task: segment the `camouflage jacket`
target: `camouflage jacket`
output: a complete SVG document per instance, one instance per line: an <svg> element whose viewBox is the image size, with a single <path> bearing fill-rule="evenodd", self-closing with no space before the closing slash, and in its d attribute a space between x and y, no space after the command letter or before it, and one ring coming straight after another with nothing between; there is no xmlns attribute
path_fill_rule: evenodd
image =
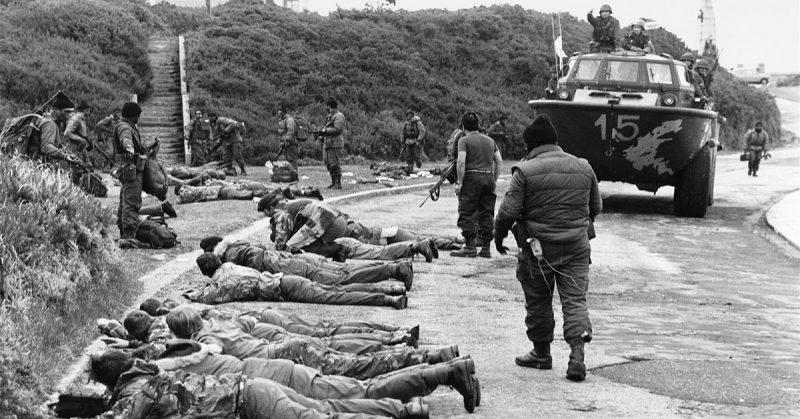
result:
<svg viewBox="0 0 800 419"><path fill-rule="evenodd" d="M599 16L595 18L591 13L587 13L587 20L593 27L593 40L605 46L612 46L616 49L621 48L621 31L619 21L611 15L606 20Z"/></svg>
<svg viewBox="0 0 800 419"><path fill-rule="evenodd" d="M651 41L649 36L643 32L639 34L633 32L626 34L623 43L623 48L626 50L631 50L633 46L641 50L650 53L654 53L654 47Z"/></svg>
<svg viewBox="0 0 800 419"><path fill-rule="evenodd" d="M210 121L206 118L196 119L198 118L193 118L188 126L188 131L189 143L192 144L198 142L202 143L211 139L212 137L212 131Z"/></svg>
<svg viewBox="0 0 800 419"><path fill-rule="evenodd" d="M425 138L426 132L425 128L421 120L418 116L413 116L411 120L404 122L402 138L405 140L405 144L414 144L418 142L422 142Z"/></svg>
<svg viewBox="0 0 800 419"><path fill-rule="evenodd" d="M244 124L229 117L219 117L213 127L213 139L222 139L225 144L242 143L243 141L240 131Z"/></svg>
<svg viewBox="0 0 800 419"><path fill-rule="evenodd" d="M344 134L346 123L344 115L336 109L333 112L327 115L323 131L325 132L324 145L324 149L343 148L344 146Z"/></svg>
<svg viewBox="0 0 800 419"><path fill-rule="evenodd" d="M85 121L85 116L83 112L75 112L70 118L67 123L64 133L64 136L68 141L83 142L88 139L88 130Z"/></svg>
<svg viewBox="0 0 800 419"><path fill-rule="evenodd" d="M291 202L288 209L278 211L273 215L275 238L275 246L277 250L298 250L320 238L333 223L337 217L346 215L322 202L309 200L296 200ZM302 224L297 223L302 220Z"/></svg>
<svg viewBox="0 0 800 419"><path fill-rule="evenodd" d="M290 116L286 113L280 120L278 124L278 133L281 137L284 144L288 146L296 144L295 137L296 137L297 127L295 120Z"/></svg>
<svg viewBox="0 0 800 419"><path fill-rule="evenodd" d="M218 376L192 374L181 371L167 372L161 371L157 366L137 359L132 368L122 374L114 390L112 399L114 403L111 411L101 417L108 418L145 418L154 417L172 419L192 417L237 418L242 401L242 391L247 379L243 374L226 374Z"/></svg>
<svg viewBox="0 0 800 419"><path fill-rule="evenodd" d="M506 125L501 123L500 121L496 121L490 125L487 131L487 135L497 142L500 141L506 141L509 137L508 133L508 129Z"/></svg>
<svg viewBox="0 0 800 419"><path fill-rule="evenodd" d="M209 304L218 304L235 301L280 301L281 294L280 287L282 273L274 274L259 271L249 267L237 265L226 261L216 271L203 288L190 290L183 295L191 301Z"/></svg>

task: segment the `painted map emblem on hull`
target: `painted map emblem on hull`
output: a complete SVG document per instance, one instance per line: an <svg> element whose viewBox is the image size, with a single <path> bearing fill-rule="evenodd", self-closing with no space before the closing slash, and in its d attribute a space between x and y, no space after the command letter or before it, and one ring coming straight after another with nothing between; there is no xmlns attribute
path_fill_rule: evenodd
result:
<svg viewBox="0 0 800 419"><path fill-rule="evenodd" d="M675 136L669 134L674 134L678 132L682 129L682 119L666 121L646 135L639 138L636 145L628 148L624 151L625 158L632 163L633 167L637 170L641 170L646 167L652 167L656 169L660 175L667 174L671 175L675 173L669 166L663 157L659 157L657 153L659 146L665 142L673 140ZM664 136L671 135L668 137Z"/></svg>

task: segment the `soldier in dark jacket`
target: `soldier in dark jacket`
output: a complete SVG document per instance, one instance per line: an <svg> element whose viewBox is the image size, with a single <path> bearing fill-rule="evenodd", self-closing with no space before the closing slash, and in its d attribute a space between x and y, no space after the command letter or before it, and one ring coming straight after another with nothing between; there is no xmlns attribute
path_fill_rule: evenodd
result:
<svg viewBox="0 0 800 419"><path fill-rule="evenodd" d="M137 124L142 111L141 107L135 102L126 102L122 108L120 122L115 126L113 139L119 179L122 185L120 192L120 201L117 213L117 224L120 231L120 239L135 242L135 235L139 222L138 218L142 202L142 191L143 173L147 153L140 137Z"/></svg>
<svg viewBox="0 0 800 419"><path fill-rule="evenodd" d="M761 121L757 121L753 130L749 130L745 135L745 150L749 151L748 170L748 174L757 177L757 172L759 169L760 161L765 153L767 153L767 146L769 141L769 137L766 131L763 131L763 125Z"/></svg>
<svg viewBox="0 0 800 419"><path fill-rule="evenodd" d="M332 182L329 188L338 189L342 188L341 181L342 173L340 159L342 157L344 145L344 133L346 125L346 120L342 112L338 111L338 103L335 98L329 97L326 101L327 114L324 126L317 134L323 139L323 160L329 172Z"/></svg>
<svg viewBox="0 0 800 419"><path fill-rule="evenodd" d="M594 17L591 9L587 15L587 19L594 29L592 34L593 40L590 44L590 52L610 52L621 49L622 37L619 21L615 18L611 16L612 12L610 5L604 4L600 9L600 17Z"/></svg>
<svg viewBox="0 0 800 419"><path fill-rule="evenodd" d="M631 25L632 31L624 36L623 48L626 50L636 51L650 53L654 53L654 48L649 36L644 32L644 21L641 18Z"/></svg>
<svg viewBox="0 0 800 419"><path fill-rule="evenodd" d="M552 303L552 291L556 286L562 302L564 338L572 348L566 377L577 382L585 379L584 344L593 338L586 300L590 254L589 242L592 222L602 209L602 203L595 174L587 161L564 152L557 144L557 134L549 118L543 115L536 118L523 134L529 152L527 160L512 168L513 175L509 189L498 211L495 227L495 241L498 252L503 253L508 249L501 244L512 226L519 249L517 275L525 295L527 336L535 344L532 351L516 358L517 365L541 369L552 369L550 344L553 340L554 321Z"/></svg>
<svg viewBox="0 0 800 419"><path fill-rule="evenodd" d="M206 162L206 150L212 139L212 132L210 118L203 118L203 110L197 109L194 117L190 122L187 128L188 134L188 142L191 149L191 166L195 167L204 165Z"/></svg>
<svg viewBox="0 0 800 419"><path fill-rule="evenodd" d="M278 133L281 137L281 143L284 149L286 159L296 171L298 167L297 161L298 157L297 123L294 118L288 114L285 106L280 106L277 113L279 119L278 128Z"/></svg>

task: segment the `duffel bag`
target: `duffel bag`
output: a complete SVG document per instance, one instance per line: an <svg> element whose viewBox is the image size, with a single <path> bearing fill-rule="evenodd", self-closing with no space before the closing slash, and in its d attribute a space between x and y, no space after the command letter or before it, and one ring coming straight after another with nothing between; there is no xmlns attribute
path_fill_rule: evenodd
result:
<svg viewBox="0 0 800 419"><path fill-rule="evenodd" d="M283 161L274 162L273 169L272 167L273 172L271 177L271 181L275 183L285 183L294 182L298 181L299 177L296 169L289 162Z"/></svg>
<svg viewBox="0 0 800 419"><path fill-rule="evenodd" d="M162 249L171 248L180 243L177 239L177 235L173 229L169 227L163 219L156 219L148 218L141 221L138 226L136 232L136 239L140 241L148 244L155 249Z"/></svg>

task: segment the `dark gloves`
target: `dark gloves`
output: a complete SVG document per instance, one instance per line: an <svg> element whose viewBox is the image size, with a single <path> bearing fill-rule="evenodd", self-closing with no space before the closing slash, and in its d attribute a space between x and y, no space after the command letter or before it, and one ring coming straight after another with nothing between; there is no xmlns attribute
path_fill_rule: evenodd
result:
<svg viewBox="0 0 800 419"><path fill-rule="evenodd" d="M507 247L503 245L503 241L508 233L503 233L502 235L500 234L496 234L494 238L496 249L500 254L504 255L508 254L507 253L510 249Z"/></svg>

